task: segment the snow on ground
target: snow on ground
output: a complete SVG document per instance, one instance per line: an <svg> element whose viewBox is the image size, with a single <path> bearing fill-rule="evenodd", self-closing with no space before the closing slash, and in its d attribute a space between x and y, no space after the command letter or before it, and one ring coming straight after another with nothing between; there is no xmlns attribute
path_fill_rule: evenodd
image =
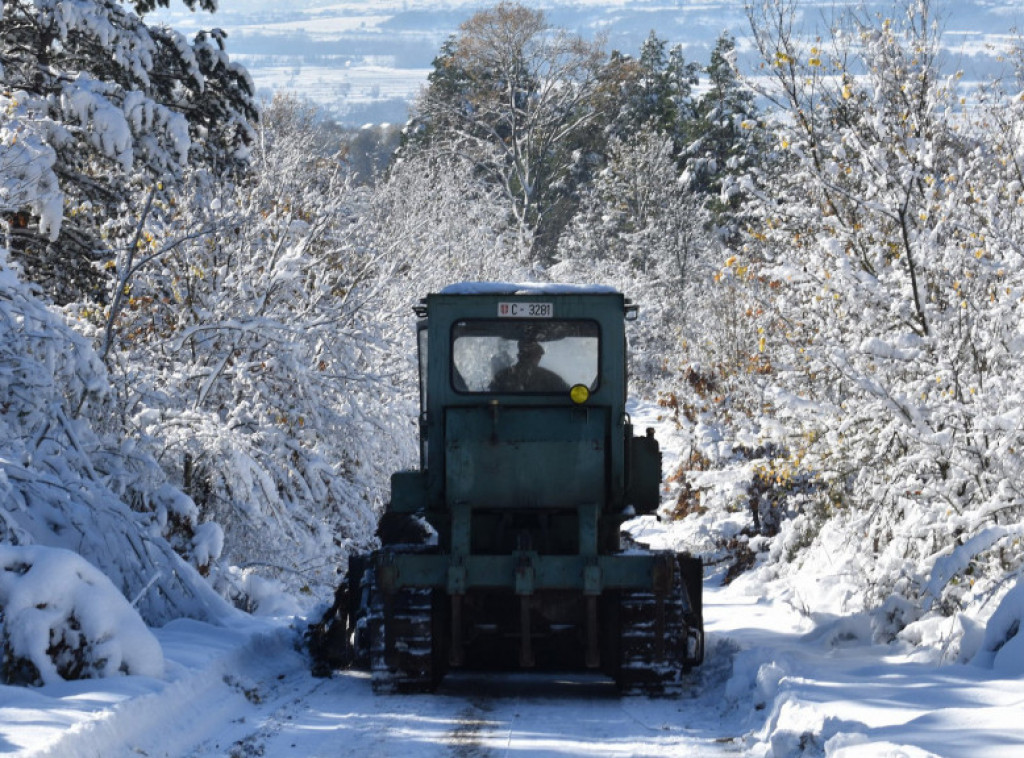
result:
<svg viewBox="0 0 1024 758"><path fill-rule="evenodd" d="M1002 679L991 670L972 665L937 665L915 661L914 650L906 646L873 646L869 627L842 618L812 626L794 612L787 620L779 615L778 604L762 598L747 576L726 592L729 614L751 617L751 626L739 629L734 620L716 621L712 627L739 647L725 691L739 713L748 713L742 722L749 756L827 755L832 756L941 756L949 758L979 756L1019 756L1024 754L1024 732L1018 716L1024 703L1024 683L1018 678ZM753 606L744 614L740 596L745 590ZM754 617L769 622L758 630Z"/></svg>
<svg viewBox="0 0 1024 758"><path fill-rule="evenodd" d="M366 673L341 671L328 680L311 677L306 657L295 649L296 632L289 620L251 620L227 629L185 620L155 631L167 660L164 677L128 676L26 688L0 687L0 754L84 758L88 756L322 756L352 753L363 756L723 756L922 756L1007 758L1024 754L1024 688L1020 679L1002 679L983 666L917 663L910 648L872 645L869 632L842 618L815 624L805 615L767 596L749 576L723 588L712 580L705 599L708 659L694 675L692 688L679 699L620 698L610 683L598 677L513 674L449 676L436 695L374 696Z"/></svg>
<svg viewBox="0 0 1024 758"><path fill-rule="evenodd" d="M163 673L50 683L38 688L0 686L0 755L69 758L132 756L362 756L691 756L736 756L783 758L790 756L992 758L1024 756L1024 668L1020 664L1020 635L992 650L1024 613L1024 590L1011 591L989 625L993 639L980 642L977 664L934 664L935 657L904 642L875 645L867 618L814 613L785 599L797 596L748 573L726 587L720 581L725 569L714 567L705 587L706 662L692 674L692 685L679 699L620 698L610 682L596 676L536 674L449 675L436 695L374 696L367 673L339 672L329 679L315 679L298 644L302 619L237 617L227 628L181 619L153 632L164 657ZM681 438L656 406L642 405L630 409L638 430L653 425L663 445L666 473L672 471L681 454ZM692 530L647 519L633 523L633 535L657 547L674 546L694 537Z"/></svg>

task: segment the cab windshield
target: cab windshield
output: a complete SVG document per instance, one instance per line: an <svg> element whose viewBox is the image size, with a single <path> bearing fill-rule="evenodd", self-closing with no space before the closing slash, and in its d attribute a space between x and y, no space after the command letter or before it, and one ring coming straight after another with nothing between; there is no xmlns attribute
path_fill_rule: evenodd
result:
<svg viewBox="0 0 1024 758"><path fill-rule="evenodd" d="M560 394L577 384L583 384L592 391L597 388L599 363L599 329L596 322L587 320L544 320L480 319L455 322L452 332L452 385L458 392L470 393Z"/></svg>

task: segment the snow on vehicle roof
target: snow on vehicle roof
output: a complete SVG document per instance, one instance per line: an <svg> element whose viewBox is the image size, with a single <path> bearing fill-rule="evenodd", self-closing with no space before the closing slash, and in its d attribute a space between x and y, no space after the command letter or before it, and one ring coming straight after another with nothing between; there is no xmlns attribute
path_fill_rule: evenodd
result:
<svg viewBox="0 0 1024 758"><path fill-rule="evenodd" d="M512 283L506 282L468 281L454 284L444 287L439 294L501 294L505 295L524 294L570 294L619 293L614 287L603 285L583 284L547 283Z"/></svg>

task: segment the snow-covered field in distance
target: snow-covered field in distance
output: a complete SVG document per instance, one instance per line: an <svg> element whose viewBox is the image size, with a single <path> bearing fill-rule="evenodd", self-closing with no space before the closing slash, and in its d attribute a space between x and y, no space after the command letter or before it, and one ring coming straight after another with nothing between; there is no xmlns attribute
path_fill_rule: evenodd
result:
<svg viewBox="0 0 1024 758"><path fill-rule="evenodd" d="M477 10L496 4L477 0L292 0L221 0L217 14L191 13L180 2L153 17L186 32L218 26L228 32L228 52L247 67L262 95L285 90L324 104L342 124L405 122L409 104L425 82L433 60L445 40ZM550 23L587 36L605 35L608 49L634 54L652 30L671 44L683 44L687 59L705 63L720 33L727 30L737 38L741 54L749 48L744 43L749 29L742 0L525 0L522 4L544 10ZM966 81L976 81L1000 73L1003 67L998 51L1011 39L1014 29L1024 29L1024 0L932 0L943 32L948 71L964 70ZM861 5L861 0L799 0L805 32L824 28L840 7ZM863 0L869 11L891 16L894 0Z"/></svg>

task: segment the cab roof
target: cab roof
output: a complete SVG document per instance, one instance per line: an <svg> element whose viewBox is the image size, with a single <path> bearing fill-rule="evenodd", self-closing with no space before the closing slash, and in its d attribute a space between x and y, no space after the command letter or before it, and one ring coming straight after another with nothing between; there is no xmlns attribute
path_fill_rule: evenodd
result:
<svg viewBox="0 0 1024 758"><path fill-rule="evenodd" d="M518 283L482 281L468 281L452 284L443 288L439 294L450 295L528 295L577 294L618 294L618 290L607 285L551 283L538 282Z"/></svg>

